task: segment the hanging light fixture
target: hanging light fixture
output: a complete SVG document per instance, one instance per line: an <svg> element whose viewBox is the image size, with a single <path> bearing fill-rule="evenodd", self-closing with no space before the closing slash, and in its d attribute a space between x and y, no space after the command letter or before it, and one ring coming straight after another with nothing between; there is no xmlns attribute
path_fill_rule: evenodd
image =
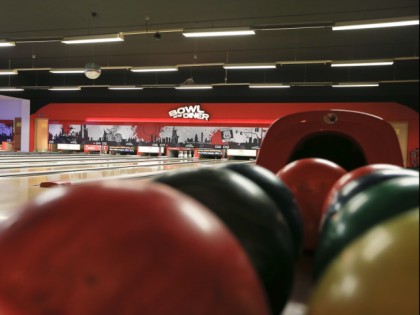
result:
<svg viewBox="0 0 420 315"><path fill-rule="evenodd" d="M143 88L138 86L130 85L126 85L122 86L109 86L108 89L111 90L143 90Z"/></svg>
<svg viewBox="0 0 420 315"><path fill-rule="evenodd" d="M81 87L79 86L63 86L59 87L51 87L47 90L54 91L80 91L81 89Z"/></svg>
<svg viewBox="0 0 420 315"><path fill-rule="evenodd" d="M200 29L192 29L188 30L188 29L183 31L183 36L190 38L211 37L237 36L245 36L254 35L256 34L255 30L252 29L248 27L245 28L241 27L235 27L233 28L222 28Z"/></svg>
<svg viewBox="0 0 420 315"><path fill-rule="evenodd" d="M0 75L17 75L18 73L18 71L17 70L13 70L9 69L10 70L0 70Z"/></svg>
<svg viewBox="0 0 420 315"><path fill-rule="evenodd" d="M250 63L248 64L226 64L222 67L227 70L249 70L268 69L276 69L276 65L274 64L263 64L255 63L257 64Z"/></svg>
<svg viewBox="0 0 420 315"><path fill-rule="evenodd" d="M85 69L81 68L57 68L55 69L50 69L49 71L50 73L59 74L81 74L85 73Z"/></svg>
<svg viewBox="0 0 420 315"><path fill-rule="evenodd" d="M0 40L0 47L10 47L15 46L15 42L6 41L4 40Z"/></svg>
<svg viewBox="0 0 420 315"><path fill-rule="evenodd" d="M271 83L263 83L261 84L250 84L249 87L253 89L286 89L291 87L290 85Z"/></svg>
<svg viewBox="0 0 420 315"><path fill-rule="evenodd" d="M17 92L24 91L24 89L23 88L11 87L0 87L0 92Z"/></svg>
<svg viewBox="0 0 420 315"><path fill-rule="evenodd" d="M373 87L379 87L379 83L375 82L359 82L361 83L355 82L351 82L349 83L341 83L335 84L331 87L336 88L356 88Z"/></svg>
<svg viewBox="0 0 420 315"><path fill-rule="evenodd" d="M335 61L331 63L331 67L359 67L378 66L391 66L395 63L394 62L393 60L361 60L357 61Z"/></svg>
<svg viewBox="0 0 420 315"><path fill-rule="evenodd" d="M174 66L162 66L160 67L132 67L130 70L133 72L140 72L144 73L153 72L174 72L178 71L178 67Z"/></svg>
<svg viewBox="0 0 420 315"><path fill-rule="evenodd" d="M419 25L419 17L418 16L414 17L409 17L397 18L385 19L365 20L361 21L339 22L332 27L333 31L359 30L365 29L386 28L395 27L412 26Z"/></svg>
<svg viewBox="0 0 420 315"><path fill-rule="evenodd" d="M211 85L207 85L189 84L182 84L184 85L176 86L175 89L180 90L209 90L213 89L213 86Z"/></svg>
<svg viewBox="0 0 420 315"><path fill-rule="evenodd" d="M74 37L66 37L61 40L62 43L67 44L88 44L105 43L116 42L120 42L124 41L124 36L120 33L117 34L103 35L86 36Z"/></svg>

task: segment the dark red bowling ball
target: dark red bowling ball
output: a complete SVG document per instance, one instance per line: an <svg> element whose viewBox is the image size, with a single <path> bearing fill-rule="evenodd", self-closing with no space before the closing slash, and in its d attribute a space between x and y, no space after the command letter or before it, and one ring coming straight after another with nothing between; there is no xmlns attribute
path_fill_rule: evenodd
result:
<svg viewBox="0 0 420 315"><path fill-rule="evenodd" d="M387 180L400 177L419 177L419 173L417 171L400 168L383 168L385 169L374 168L372 172L366 174L361 176L357 176L349 173L342 177L353 177L354 179L339 187L336 184L330 192L326 202L324 205L323 218L320 229L321 229L321 233L325 229L329 222L352 197L365 190Z"/></svg>
<svg viewBox="0 0 420 315"><path fill-rule="evenodd" d="M68 314L77 315L180 315L192 314L213 315L270 315L266 297L255 271L243 249L221 221L203 206L192 199L164 185L154 184L135 186L122 182L111 185L84 185L53 189L26 206L0 233L0 299L22 315ZM0 310L1 315L9 315L6 311Z"/></svg>
<svg viewBox="0 0 420 315"><path fill-rule="evenodd" d="M304 225L304 249L309 250L315 250L319 240L319 227L322 217L322 209L326 196L335 183L346 173L346 170L335 163L324 159L312 158L308 158L295 161L287 165L278 172L277 176L287 185L294 195L299 205Z"/></svg>
<svg viewBox="0 0 420 315"><path fill-rule="evenodd" d="M273 314L279 314L286 305L291 293L293 284L295 256L289 227L286 221L273 202L262 189L245 177L227 169L217 168L200 168L194 169L181 170L171 173L167 173L154 179L155 181L169 185L194 198L203 204L220 218L238 239L253 263L267 293Z"/></svg>
<svg viewBox="0 0 420 315"><path fill-rule="evenodd" d="M25 315L22 313L18 313L16 309L11 307L10 305L5 303L5 302L0 299L0 314L3 315Z"/></svg>
<svg viewBox="0 0 420 315"><path fill-rule="evenodd" d="M360 167L349 172L342 176L333 186L329 192L324 202L323 209L323 217L321 223L320 230L322 230L324 225L326 221L329 221L338 208L334 205L337 203L339 194L343 191L343 187L355 180L359 178L374 172L386 170L394 170L396 171L404 169L402 167L390 164L371 164Z"/></svg>
<svg viewBox="0 0 420 315"><path fill-rule="evenodd" d="M223 166L223 167L236 172L239 174L244 176L252 181L260 187L275 203L287 222L291 232L297 259L300 255L302 250L303 232L303 224L299 207L290 189L284 184L280 178L270 171L258 165L241 163L230 163Z"/></svg>

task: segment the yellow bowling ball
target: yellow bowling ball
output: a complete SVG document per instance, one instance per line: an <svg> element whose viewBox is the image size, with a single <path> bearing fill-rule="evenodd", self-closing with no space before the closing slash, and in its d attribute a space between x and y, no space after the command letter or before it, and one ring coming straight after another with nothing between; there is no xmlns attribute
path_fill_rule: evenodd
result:
<svg viewBox="0 0 420 315"><path fill-rule="evenodd" d="M330 266L314 290L310 301L307 315L419 315L419 209L415 209L376 226L359 239L346 248Z"/></svg>

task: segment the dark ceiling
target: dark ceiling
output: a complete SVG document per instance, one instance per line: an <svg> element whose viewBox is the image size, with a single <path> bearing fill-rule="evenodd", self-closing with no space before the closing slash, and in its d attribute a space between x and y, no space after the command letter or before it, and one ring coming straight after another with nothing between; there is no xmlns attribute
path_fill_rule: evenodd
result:
<svg viewBox="0 0 420 315"><path fill-rule="evenodd" d="M358 101L397 101L418 110L418 57L419 53L418 26L381 29L334 32L331 27L336 22L418 16L419 0L356 0L350 1L276 0L231 0L227 1L203 0L196 1L186 0L175 1L157 0L78 0L68 1L46 0L39 1L1 0L0 40L16 41L16 46L0 48L0 70L18 69L19 75L0 76L0 87L10 86L25 87L25 92L0 92L2 94L31 100L33 112L49 102L303 102ZM183 37L181 30L195 28L245 27L260 29L275 28L275 30L259 30L255 36L194 39ZM123 33L126 41L118 43L87 45L66 45L60 42L63 37ZM94 62L104 69L99 79L91 80L81 74L51 74L47 68L83 68L87 62ZM325 60L325 63L282 64L271 70L224 70L222 65L228 63L269 63L311 61ZM386 67L331 68L330 61L361 60L395 59L395 65ZM155 88L164 85L179 85L191 78L198 84L228 83L207 91L180 91L169 88ZM382 82L378 88L333 89L329 86L311 86L315 83L360 82ZM179 65L179 72L144 74L130 72L129 67L170 66ZM230 86L237 83L268 83L292 84L292 88L285 90L250 90L247 85ZM137 91L108 91L107 85L146 85L155 87ZM48 92L48 86L84 86L80 92ZM287 29L298 24L299 29Z"/></svg>

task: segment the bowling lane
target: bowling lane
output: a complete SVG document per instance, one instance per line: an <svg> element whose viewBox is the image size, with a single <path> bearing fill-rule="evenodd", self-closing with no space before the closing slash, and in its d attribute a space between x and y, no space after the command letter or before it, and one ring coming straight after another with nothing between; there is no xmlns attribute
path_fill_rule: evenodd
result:
<svg viewBox="0 0 420 315"><path fill-rule="evenodd" d="M114 159L140 159L144 157L128 155L127 156L105 155L71 154L38 154L34 153L29 155L15 155L11 154L5 155L4 154L0 155L0 163L17 163L15 162L24 163L29 163L61 161L65 160L69 161L73 160L77 160Z"/></svg>
<svg viewBox="0 0 420 315"><path fill-rule="evenodd" d="M133 160L128 161L114 160L87 161L79 162L81 161L65 163L66 161L60 162L60 165L48 163L40 165L39 164L35 167L31 164L20 164L13 167L10 163L6 165L8 166L0 167L0 177L15 176L24 176L45 175L57 173L72 172L76 172L80 170L90 171L93 170L135 168L142 166L154 166L162 164L177 164L182 163L180 159L176 158L153 158L151 159ZM189 161L194 161L190 157Z"/></svg>
<svg viewBox="0 0 420 315"><path fill-rule="evenodd" d="M4 159L0 158L0 169L25 168L33 167L34 166L38 167L51 166L87 164L103 163L107 162L118 163L137 162L141 161L150 160L150 158L137 156L122 157L120 156L101 156L95 157L93 156L88 158L84 157L80 157L68 156L69 157L49 158L46 159L42 157L40 158L20 159L16 158L10 159ZM155 160L166 160L170 158L164 157L156 157Z"/></svg>
<svg viewBox="0 0 420 315"><path fill-rule="evenodd" d="M83 183L93 181L130 179L140 181L163 172L172 171L183 168L208 167L227 162L220 160L203 160L201 161L182 161L164 164L166 163L140 166L135 168L111 169L107 169L87 171L80 170L66 173L59 173L47 175L42 175L15 177L0 177L0 221L8 218L14 211L25 203L37 196L48 189L55 189L53 188L41 188L40 184L44 182L71 182L75 184Z"/></svg>

